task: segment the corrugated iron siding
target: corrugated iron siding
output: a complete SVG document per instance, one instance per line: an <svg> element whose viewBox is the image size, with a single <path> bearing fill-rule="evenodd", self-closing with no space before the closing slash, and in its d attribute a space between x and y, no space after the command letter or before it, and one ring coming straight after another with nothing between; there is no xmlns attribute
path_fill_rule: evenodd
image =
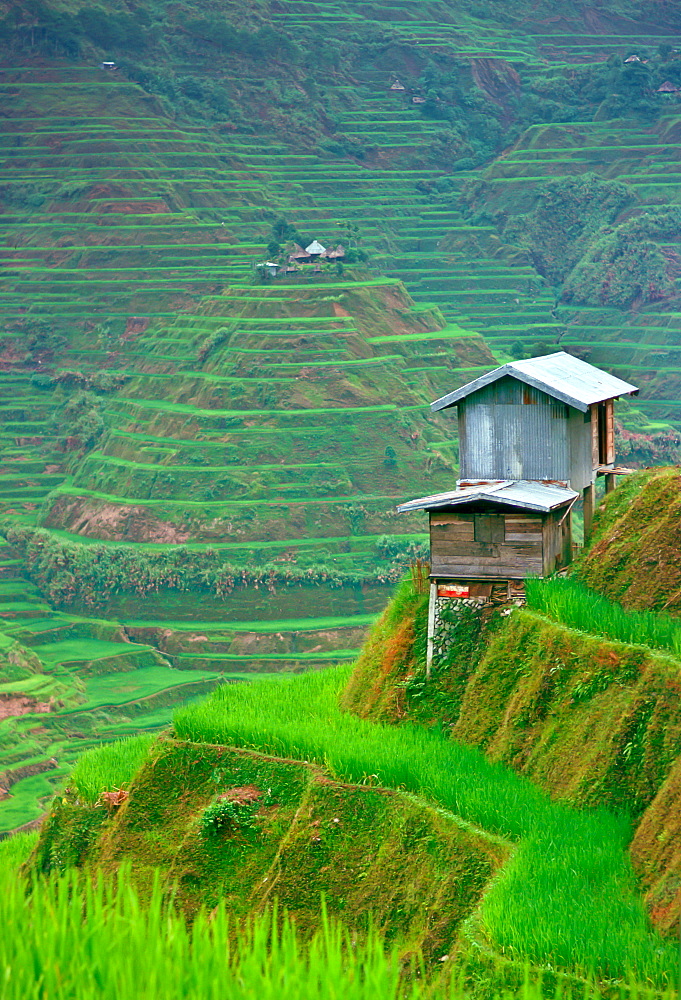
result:
<svg viewBox="0 0 681 1000"><path fill-rule="evenodd" d="M461 464L460 475L462 479L570 480L570 442L568 432L570 408L541 391L507 376L479 390L459 404L459 427Z"/></svg>

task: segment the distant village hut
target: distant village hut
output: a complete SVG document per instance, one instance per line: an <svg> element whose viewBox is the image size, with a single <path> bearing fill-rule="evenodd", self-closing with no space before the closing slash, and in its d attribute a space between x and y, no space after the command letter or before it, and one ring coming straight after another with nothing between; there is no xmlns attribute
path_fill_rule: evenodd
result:
<svg viewBox="0 0 681 1000"><path fill-rule="evenodd" d="M572 552L571 511L578 498L583 497L585 537L590 533L597 476L606 476L606 489L613 489L616 475L629 471L615 466L614 401L619 396L639 392L634 386L564 352L506 364L431 403L433 412L457 406L461 477L452 491L414 500L397 507L400 512L427 510L430 524L431 592L429 624L429 663L436 648L442 601L502 602L522 598L526 577L549 575L569 564Z"/></svg>
<svg viewBox="0 0 681 1000"><path fill-rule="evenodd" d="M670 81L665 81L657 90L656 92L662 94L677 94L681 93L681 90Z"/></svg>
<svg viewBox="0 0 681 1000"><path fill-rule="evenodd" d="M279 270L280 266L277 262L267 261L255 265L257 271L263 276L276 277Z"/></svg>
<svg viewBox="0 0 681 1000"><path fill-rule="evenodd" d="M327 249L320 255L323 259L331 261L336 261L336 262L344 260L346 253L344 246L340 244L333 248Z"/></svg>
<svg viewBox="0 0 681 1000"><path fill-rule="evenodd" d="M306 252L311 260L318 259L326 252L326 248L316 239L306 248Z"/></svg>
<svg viewBox="0 0 681 1000"><path fill-rule="evenodd" d="M288 255L288 259L289 263L298 264L309 263L311 258L308 252L303 247L296 243L294 243L293 248Z"/></svg>
<svg viewBox="0 0 681 1000"><path fill-rule="evenodd" d="M395 92L404 92L406 89L404 85L397 79L396 79L390 87L390 91Z"/></svg>

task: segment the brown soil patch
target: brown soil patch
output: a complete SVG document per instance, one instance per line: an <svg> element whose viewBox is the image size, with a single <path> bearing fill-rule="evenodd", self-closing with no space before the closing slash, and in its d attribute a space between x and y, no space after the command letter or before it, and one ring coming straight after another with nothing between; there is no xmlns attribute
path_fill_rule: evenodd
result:
<svg viewBox="0 0 681 1000"><path fill-rule="evenodd" d="M46 713L51 711L52 707L52 703L48 702L40 702L34 699L19 695L15 696L4 696L0 695L0 720L32 713Z"/></svg>
<svg viewBox="0 0 681 1000"><path fill-rule="evenodd" d="M123 333L124 338L129 338L133 336L139 335L147 330L150 320L148 317L128 317L126 323L124 334Z"/></svg>
<svg viewBox="0 0 681 1000"><path fill-rule="evenodd" d="M102 214L107 214L111 213L120 214L151 214L168 213L170 210L167 204L163 201L132 201L125 203L115 203L98 205L98 211Z"/></svg>
<svg viewBox="0 0 681 1000"><path fill-rule="evenodd" d="M263 793L255 785L248 785L233 788L220 795L217 800L238 804L245 804L256 801L261 798Z"/></svg>
<svg viewBox="0 0 681 1000"><path fill-rule="evenodd" d="M46 522L47 527L63 527L77 534L104 540L167 543L175 544L185 542L189 537L189 532L169 522L158 520L143 507L137 506L127 506L103 503L95 505L83 499L77 499L53 506Z"/></svg>

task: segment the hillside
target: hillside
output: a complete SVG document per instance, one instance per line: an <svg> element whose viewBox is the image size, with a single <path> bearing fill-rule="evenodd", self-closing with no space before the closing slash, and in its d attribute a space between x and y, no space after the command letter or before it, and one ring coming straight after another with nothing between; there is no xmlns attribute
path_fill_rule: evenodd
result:
<svg viewBox="0 0 681 1000"><path fill-rule="evenodd" d="M636 409L623 405L620 456L630 464L676 459L678 223L676 178L680 17L670 6L613 0L600 4L443 2L356 5L345 2L242 3L87 7L53 1L0 5L0 87L3 109L0 227L3 233L0 359L3 376L0 500L9 548L2 550L0 615L5 632L79 675L107 658L98 642L132 642L128 666L154 651L171 668L217 674L298 670L351 660L407 560L422 551L422 522L392 516L395 504L415 492L446 488L456 476L457 450L450 421L430 416L428 402L507 356L535 353L557 343L643 386ZM166 666L152 690L164 706L133 697L125 711L70 728L62 748L44 734L23 755L8 736L8 764L29 766L134 728L163 726L183 686ZM347 244L350 262L321 275L261 283L253 267L289 237ZM52 786L41 786L25 818L37 815Z"/></svg>
<svg viewBox="0 0 681 1000"><path fill-rule="evenodd" d="M471 607L458 610L447 654L435 659L430 679L426 675L426 633L428 596L406 581L371 633L341 699L343 707L369 720L401 725L414 721L443 728L455 740L481 748L487 757L526 775L560 801L578 806L601 807L628 813L635 824L630 856L644 889L650 918L664 931L674 930L681 908L677 877L680 865L678 807L681 740L678 685L681 629L676 618L647 609L677 612L674 535L678 497L678 467L631 475L599 508L595 538L576 566L573 578L528 582L528 608L498 612ZM620 597L629 611L597 593Z"/></svg>
<svg viewBox="0 0 681 1000"><path fill-rule="evenodd" d="M93 864L108 872L131 861L131 881L143 892L159 873L166 888L181 886L176 902L185 915L192 918L202 906L211 909L227 899L232 920L248 916L278 901L295 919L299 931L309 934L317 928L320 894L324 896L327 911L361 934L367 930L367 907L386 939L405 951L420 950L430 963L451 947L459 924L473 909L487 883L507 855L509 845L402 793L333 781L319 767L224 746L198 747L182 741L165 740L135 775L129 798L111 817L96 799L83 808L83 791L78 785L57 804L42 832L34 863L43 872L72 865ZM419 903L424 896L430 900L426 910Z"/></svg>
<svg viewBox="0 0 681 1000"><path fill-rule="evenodd" d="M577 810L554 802L534 783L432 728L386 726L339 711L338 698L349 671L336 669L289 678L223 687L201 705L177 711L172 730L160 742L142 738L84 756L54 804L27 869L34 872L123 871L145 901L158 889L173 895L187 914L227 904L234 917L266 912L274 894L292 909L303 934L318 928L323 906L342 917L361 943L367 926L379 927L386 943L396 945L405 970L418 947L428 979L464 977L473 997L542 980L547 991L567 988L583 994L587 977L615 995L623 977L632 974L661 992L676 970L676 947L650 928L625 850L632 832L627 817L600 810Z"/></svg>
<svg viewBox="0 0 681 1000"><path fill-rule="evenodd" d="M577 569L581 578L592 587L632 609L650 609L678 615L681 605L681 579L678 566L679 536L679 467L663 467L649 470L626 478L623 489L616 491L598 511L592 543Z"/></svg>

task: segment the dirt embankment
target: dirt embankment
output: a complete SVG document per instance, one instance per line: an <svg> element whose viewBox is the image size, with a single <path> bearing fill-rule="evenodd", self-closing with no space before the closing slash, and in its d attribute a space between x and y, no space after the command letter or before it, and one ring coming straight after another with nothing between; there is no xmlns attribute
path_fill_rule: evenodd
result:
<svg viewBox="0 0 681 1000"><path fill-rule="evenodd" d="M42 702L30 697L22 695L6 695L0 694L0 721L8 718L21 716L27 714L40 714L50 712L53 706L53 701Z"/></svg>

